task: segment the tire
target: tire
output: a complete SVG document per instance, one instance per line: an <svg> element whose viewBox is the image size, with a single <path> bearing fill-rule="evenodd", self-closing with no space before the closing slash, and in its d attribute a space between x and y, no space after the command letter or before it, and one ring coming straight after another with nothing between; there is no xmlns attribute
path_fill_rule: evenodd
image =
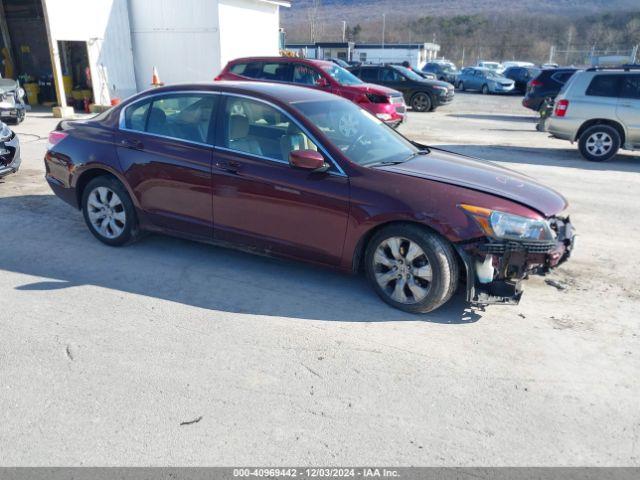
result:
<svg viewBox="0 0 640 480"><path fill-rule="evenodd" d="M88 228L97 239L110 246L122 246L132 242L138 237L138 226L135 208L126 189L117 179L110 175L104 175L95 178L88 183L84 189L81 202L84 218Z"/></svg>
<svg viewBox="0 0 640 480"><path fill-rule="evenodd" d="M488 86L486 85L487 84L483 85L481 90L482 92L482 94L487 95L490 93Z"/></svg>
<svg viewBox="0 0 640 480"><path fill-rule="evenodd" d="M406 224L397 224L385 228L376 233L369 242L365 254L365 269L368 280L382 300L394 307L410 313L426 313L437 309L449 300L456 290L459 278L459 268L453 248L447 240L421 226Z"/></svg>
<svg viewBox="0 0 640 480"><path fill-rule="evenodd" d="M413 110L419 112L426 112L431 110L433 103L429 94L424 92L418 92L412 97L411 101L411 105Z"/></svg>
<svg viewBox="0 0 640 480"><path fill-rule="evenodd" d="M617 129L609 125L602 124L600 125L595 125L586 129L581 135L578 144L579 150L582 156L589 161L600 162L608 160L615 156L621 145L621 138Z"/></svg>

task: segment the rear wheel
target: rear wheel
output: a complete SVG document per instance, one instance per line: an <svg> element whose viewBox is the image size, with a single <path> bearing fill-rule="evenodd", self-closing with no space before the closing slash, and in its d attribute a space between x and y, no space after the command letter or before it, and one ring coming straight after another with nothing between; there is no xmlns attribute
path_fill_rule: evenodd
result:
<svg viewBox="0 0 640 480"><path fill-rule="evenodd" d="M488 86L486 84L482 86L482 93L486 95L490 93Z"/></svg>
<svg viewBox="0 0 640 480"><path fill-rule="evenodd" d="M586 129L579 138L579 150L584 158L591 161L605 161L610 159L616 154L620 147L621 139L619 132L613 127L609 125L595 125Z"/></svg>
<svg viewBox="0 0 640 480"><path fill-rule="evenodd" d="M367 276L375 291L384 301L398 309L413 313L425 313L435 310L449 300L457 288L459 271L454 251L450 243L438 235L418 226L401 224L387 227L375 234L368 244L365 256L365 267Z"/></svg>
<svg viewBox="0 0 640 480"><path fill-rule="evenodd" d="M82 204L84 219L89 229L94 236L104 243L113 246L121 246L134 240L137 235L137 220L134 206L125 188L118 180L111 176L99 176L88 183L83 191Z"/></svg>
<svg viewBox="0 0 640 480"><path fill-rule="evenodd" d="M414 111L425 112L431 110L432 106L432 102L429 94L423 92L419 92L413 96L411 101L411 105Z"/></svg>

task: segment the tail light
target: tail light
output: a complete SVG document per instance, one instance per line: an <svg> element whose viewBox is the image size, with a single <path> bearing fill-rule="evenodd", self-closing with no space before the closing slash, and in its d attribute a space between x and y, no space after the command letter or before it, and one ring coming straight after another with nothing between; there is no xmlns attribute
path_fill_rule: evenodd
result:
<svg viewBox="0 0 640 480"><path fill-rule="evenodd" d="M389 101L389 97L385 95L374 94L372 93L368 93L367 92L366 97L371 103L379 103L377 104L384 103L390 103Z"/></svg>
<svg viewBox="0 0 640 480"><path fill-rule="evenodd" d="M561 99L563 100L558 101L556 105L554 113L556 117L563 117L565 116L568 109L569 103L569 101L565 99Z"/></svg>
<svg viewBox="0 0 640 480"><path fill-rule="evenodd" d="M534 79L534 80L531 81L530 84L531 87L538 87L543 85L543 83L539 80Z"/></svg>
<svg viewBox="0 0 640 480"><path fill-rule="evenodd" d="M59 143L65 138L69 135L68 134L62 131L51 131L48 137L47 150L49 150Z"/></svg>
<svg viewBox="0 0 640 480"><path fill-rule="evenodd" d="M222 80L222 74L220 74L214 78L214 81L218 81Z"/></svg>

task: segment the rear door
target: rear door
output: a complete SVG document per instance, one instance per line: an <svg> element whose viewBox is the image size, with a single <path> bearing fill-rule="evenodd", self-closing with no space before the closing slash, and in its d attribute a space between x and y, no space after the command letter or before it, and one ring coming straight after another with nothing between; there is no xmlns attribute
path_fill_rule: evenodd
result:
<svg viewBox="0 0 640 480"><path fill-rule="evenodd" d="M211 172L215 112L219 95L209 92L184 92L152 96L133 104L125 109L119 130L116 134L117 153L124 174L142 210L143 220L154 226L196 237L211 238L213 222Z"/></svg>
<svg viewBox="0 0 640 480"><path fill-rule="evenodd" d="M349 179L329 157L319 144L287 114L275 106L261 100L225 94L220 110L218 134L214 165L214 238L219 241L242 245L250 249L336 265L340 262L349 213ZM327 173L317 173L290 167L288 160L290 151L300 149L320 150L332 167Z"/></svg>
<svg viewBox="0 0 640 480"><path fill-rule="evenodd" d="M621 77L620 94L620 98L618 99L617 116L627 130L627 143L632 144L636 148L640 148L640 74L626 74Z"/></svg>
<svg viewBox="0 0 640 480"><path fill-rule="evenodd" d="M380 73L381 83L386 86L402 93L407 101L411 95L411 82L399 72L393 68L389 67L382 67Z"/></svg>

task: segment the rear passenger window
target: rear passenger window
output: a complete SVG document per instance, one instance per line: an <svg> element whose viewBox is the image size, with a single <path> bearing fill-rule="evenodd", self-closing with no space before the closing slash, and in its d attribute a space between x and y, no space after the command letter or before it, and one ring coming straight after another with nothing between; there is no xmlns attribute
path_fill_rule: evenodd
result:
<svg viewBox="0 0 640 480"><path fill-rule="evenodd" d="M140 131L144 131L146 123L148 113L151 102L149 101L144 103L132 106L125 111L125 128L129 130Z"/></svg>
<svg viewBox="0 0 640 480"><path fill-rule="evenodd" d="M378 79L378 69L374 68L365 68L363 69L362 69L360 77L363 81L368 82L376 82Z"/></svg>
<svg viewBox="0 0 640 480"><path fill-rule="evenodd" d="M146 132L167 137L200 143L211 143L209 139L209 129L217 99L217 95L199 94L177 94L154 100L148 115Z"/></svg>
<svg viewBox="0 0 640 480"><path fill-rule="evenodd" d="M621 90L620 96L623 98L640 99L640 75L624 75L621 80Z"/></svg>
<svg viewBox="0 0 640 480"><path fill-rule="evenodd" d="M264 63L263 65L262 74L257 78L270 81L291 82L291 64L283 63Z"/></svg>
<svg viewBox="0 0 640 480"><path fill-rule="evenodd" d="M590 96L613 97L618 97L619 91L619 75L595 75L586 91L586 95Z"/></svg>

